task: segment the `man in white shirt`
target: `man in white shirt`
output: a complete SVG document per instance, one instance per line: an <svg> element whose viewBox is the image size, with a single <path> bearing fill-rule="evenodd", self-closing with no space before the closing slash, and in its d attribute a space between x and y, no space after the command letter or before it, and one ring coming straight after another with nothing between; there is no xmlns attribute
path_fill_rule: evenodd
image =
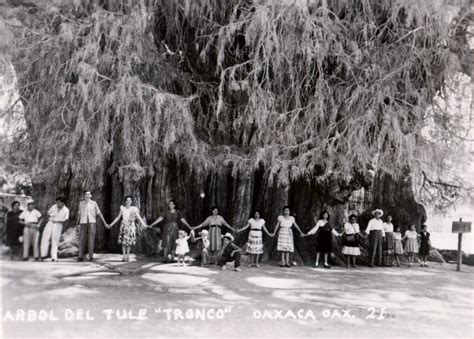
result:
<svg viewBox="0 0 474 339"><path fill-rule="evenodd" d="M96 230L97 216L99 216L103 223L107 225L103 216L96 202L91 199L92 196L90 191L86 190L84 193L84 200L80 202L77 220L78 220L78 227L80 223L79 256L77 261L83 261L83 257L87 243L88 249L89 261L93 261L93 255L95 238Z"/></svg>
<svg viewBox="0 0 474 339"><path fill-rule="evenodd" d="M51 258L53 262L57 261L57 254L59 242L63 227L63 225L69 218L69 209L65 205L65 199L62 197L56 197L56 204L53 205L48 212L49 220L44 229L41 240L41 256L43 260L47 256L48 252L49 243L51 242Z"/></svg>
<svg viewBox="0 0 474 339"><path fill-rule="evenodd" d="M377 209L372 212L374 218L370 220L367 227L365 231L369 236L369 266L372 267L374 266L375 257L377 256L377 262L379 266L382 266L382 251L383 237L385 236L384 227L384 223L381 218L383 211L379 209Z"/></svg>
<svg viewBox="0 0 474 339"><path fill-rule="evenodd" d="M35 209L35 205L34 201L30 201L27 205L27 209L20 214L19 217L20 223L24 225L23 234L23 261L28 261L29 257L29 251L32 244L33 249L35 261L39 261L39 230L41 223L41 213Z"/></svg>

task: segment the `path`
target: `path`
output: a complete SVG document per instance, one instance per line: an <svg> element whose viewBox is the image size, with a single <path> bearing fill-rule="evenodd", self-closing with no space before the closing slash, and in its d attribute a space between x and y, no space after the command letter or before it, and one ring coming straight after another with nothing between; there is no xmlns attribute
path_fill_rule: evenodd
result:
<svg viewBox="0 0 474 339"><path fill-rule="evenodd" d="M98 263L78 263L68 260L57 263L39 262L2 261L3 311L3 337L22 336L75 337L174 336L221 337L241 336L278 337L325 337L329 336L360 337L402 336L473 337L474 268L463 266L464 272L456 273L454 264L434 264L429 268L370 268L348 269L334 266L331 270L306 267L294 267L287 269L265 264L259 269L244 267L244 271L240 273L231 270L221 271L214 268L187 267L143 261L122 264L118 255L101 255ZM53 313L54 320L24 322L16 319L18 310L46 310ZM116 319L115 315L107 322L104 310L132 310L131 317L138 317L141 308L146 313L147 320ZM93 320L64 320L66 309L88 311ZM207 319L182 320L202 315ZM196 313L196 309L205 311L205 315ZM383 308L383 319L378 319ZM216 314L224 319L214 319Z"/></svg>

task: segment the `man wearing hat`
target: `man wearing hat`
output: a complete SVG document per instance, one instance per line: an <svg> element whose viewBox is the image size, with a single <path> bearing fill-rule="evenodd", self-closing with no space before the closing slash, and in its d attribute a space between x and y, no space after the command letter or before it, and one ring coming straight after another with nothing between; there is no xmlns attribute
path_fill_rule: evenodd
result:
<svg viewBox="0 0 474 339"><path fill-rule="evenodd" d="M18 218L20 221L20 223L24 225L23 234L23 260L26 261L29 259L29 251L32 244L35 261L39 261L39 230L41 223L41 213L35 209L35 202L31 200L27 204L27 209L20 214Z"/></svg>
<svg viewBox="0 0 474 339"><path fill-rule="evenodd" d="M194 242L199 241L198 246L199 251L200 249L201 259L201 267L208 267L209 259L210 259L209 255L209 251L210 241L208 238L208 231L203 229L200 233L200 237L196 238L195 239L195 234L193 229L191 232L191 241Z"/></svg>
<svg viewBox="0 0 474 339"><path fill-rule="evenodd" d="M225 270L227 261L228 262L234 261L234 271L241 272L240 266L241 254L241 250L238 246L233 243L234 237L229 233L225 233L223 240L223 246L221 250L220 255L217 259L218 264L222 270Z"/></svg>
<svg viewBox="0 0 474 339"><path fill-rule="evenodd" d="M381 218L384 212L380 209L375 209L371 214L375 216L369 222L367 227L365 231L369 236L369 266L372 267L374 266L375 257L377 256L377 262L378 266L382 266L382 250L383 238L385 235L384 228L384 224Z"/></svg>

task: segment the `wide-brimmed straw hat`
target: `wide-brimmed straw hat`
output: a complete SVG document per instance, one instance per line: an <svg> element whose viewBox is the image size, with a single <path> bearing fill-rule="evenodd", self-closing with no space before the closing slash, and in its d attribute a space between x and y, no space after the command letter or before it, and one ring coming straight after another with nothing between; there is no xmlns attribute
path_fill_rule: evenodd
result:
<svg viewBox="0 0 474 339"><path fill-rule="evenodd" d="M372 211L372 215L380 214L380 216L383 216L384 213L383 210L379 209L376 209Z"/></svg>
<svg viewBox="0 0 474 339"><path fill-rule="evenodd" d="M208 235L209 231L208 233L208 230L203 230L198 234L203 235Z"/></svg>
<svg viewBox="0 0 474 339"><path fill-rule="evenodd" d="M228 238L231 242L234 241L234 238L232 234L228 233L227 232L224 236L224 238Z"/></svg>

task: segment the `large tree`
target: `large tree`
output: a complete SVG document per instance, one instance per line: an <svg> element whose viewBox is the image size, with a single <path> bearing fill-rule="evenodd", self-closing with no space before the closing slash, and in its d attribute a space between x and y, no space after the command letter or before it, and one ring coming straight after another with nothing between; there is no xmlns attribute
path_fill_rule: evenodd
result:
<svg viewBox="0 0 474 339"><path fill-rule="evenodd" d="M373 203L394 212L404 222L414 218L418 221L425 212L413 199L410 175L414 173L439 174L455 147L452 143L443 147L421 133L430 116L443 117L443 111L433 109L436 99L458 71L470 74L470 57L467 45L470 12L454 12L456 19L445 15L446 1L387 0L321 1L189 0L60 1L31 3L10 0L1 23L7 42L2 47L14 65L26 122L25 134L17 135L14 148L5 148L5 158L11 166L20 166L31 173L36 194L46 205L57 192L65 193L74 205L84 188L92 188L109 217L116 214L124 195L133 195L148 219L155 218L170 197L176 198L193 224L207 215L210 204L217 203L225 217L236 226L244 225L254 207L261 209L269 223L273 223L284 204L291 204L305 230L312 226L312 217L323 208L329 208L340 222L351 192L375 182ZM106 234L102 229L98 238L100 247L115 248L116 230ZM311 255L311 245L306 241L300 243L303 256Z"/></svg>

